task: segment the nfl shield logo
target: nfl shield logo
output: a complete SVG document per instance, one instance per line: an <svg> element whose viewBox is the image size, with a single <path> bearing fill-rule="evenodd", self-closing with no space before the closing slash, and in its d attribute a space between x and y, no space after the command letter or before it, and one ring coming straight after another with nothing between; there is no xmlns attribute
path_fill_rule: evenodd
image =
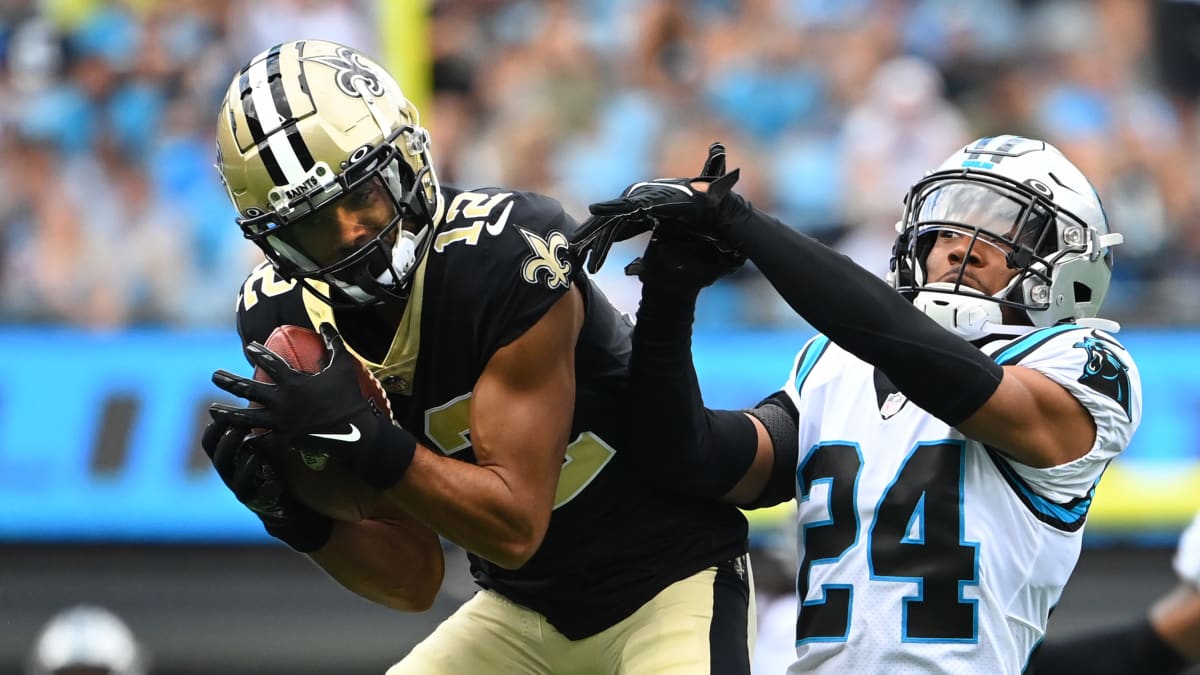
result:
<svg viewBox="0 0 1200 675"><path fill-rule="evenodd" d="M902 392L893 392L887 396L880 408L880 412L882 419L886 420L897 414L903 408L907 401L907 397Z"/></svg>

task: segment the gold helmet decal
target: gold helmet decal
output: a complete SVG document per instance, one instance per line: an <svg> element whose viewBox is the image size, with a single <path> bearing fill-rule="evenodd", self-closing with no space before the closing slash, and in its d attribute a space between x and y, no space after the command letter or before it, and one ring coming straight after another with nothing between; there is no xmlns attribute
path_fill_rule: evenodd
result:
<svg viewBox="0 0 1200 675"><path fill-rule="evenodd" d="M377 300L380 291L400 292L442 216L442 198L429 153L429 135L419 124L419 114L387 71L364 54L347 46L316 40L282 43L257 55L234 76L221 107L217 127L217 167L246 236L257 243L284 277L320 280L338 288L359 303ZM389 198L395 218L373 235L374 255L354 251L334 260L329 251L313 250L313 223L330 220L325 215L345 206L352 192L359 191L358 200L372 189ZM347 249L345 241L336 250Z"/></svg>

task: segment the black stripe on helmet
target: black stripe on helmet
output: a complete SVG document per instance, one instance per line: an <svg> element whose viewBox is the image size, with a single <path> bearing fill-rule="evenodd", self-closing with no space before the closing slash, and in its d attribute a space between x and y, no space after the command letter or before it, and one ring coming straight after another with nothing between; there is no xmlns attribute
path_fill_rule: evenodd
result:
<svg viewBox="0 0 1200 675"><path fill-rule="evenodd" d="M280 54L282 45L277 45L268 52L266 63L268 86L282 125L287 129L287 138L297 157L303 169L307 171L313 167L315 162L303 138L296 127L291 107L287 97L280 69Z"/></svg>
<svg viewBox="0 0 1200 675"><path fill-rule="evenodd" d="M245 68L241 74L239 81L239 90L244 115L247 121L247 129L251 137L252 142L257 146L260 158L268 172L272 182L276 185L283 185L287 183L286 177L267 141L254 104L249 78L249 68Z"/></svg>

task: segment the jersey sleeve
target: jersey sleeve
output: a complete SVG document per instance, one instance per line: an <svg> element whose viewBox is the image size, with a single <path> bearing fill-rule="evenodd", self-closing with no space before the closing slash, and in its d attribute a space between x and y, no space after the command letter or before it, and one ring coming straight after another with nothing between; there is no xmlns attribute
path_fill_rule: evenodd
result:
<svg viewBox="0 0 1200 675"><path fill-rule="evenodd" d="M1200 589L1200 514L1198 514L1182 534L1173 561L1173 567L1180 579Z"/></svg>
<svg viewBox="0 0 1200 675"><path fill-rule="evenodd" d="M1141 387L1139 374L1131 356L1115 338L1099 330L1071 327L1048 328L1049 335L1032 334L1022 341L1028 344L1021 354L1009 349L996 358L1003 365L1018 365L1036 370L1060 385L1073 395L1090 414L1096 425L1096 436L1089 453L1071 462L1050 468L1036 468L1008 459L1010 465L1030 486L1049 499L1062 502L1087 496L1100 477L1108 463L1127 447L1141 419Z"/></svg>
<svg viewBox="0 0 1200 675"><path fill-rule="evenodd" d="M822 356L831 344L828 338L823 335L817 335L809 340L796 355L787 379L781 389L799 410L801 406L801 399L805 391L810 391L813 387L809 386L809 380Z"/></svg>
<svg viewBox="0 0 1200 675"><path fill-rule="evenodd" d="M788 377L781 390L794 406L798 427L798 439L801 451L815 443L820 441L822 413L825 402L825 383L838 376L838 368L832 364L833 359L827 354L840 351L826 336L818 334L809 340L797 354Z"/></svg>
<svg viewBox="0 0 1200 675"><path fill-rule="evenodd" d="M251 271L238 294L236 309L236 328L244 347L251 342L265 343L276 327L288 324L312 327L304 308L301 287L294 281L286 280L279 276L268 262L263 262Z"/></svg>
<svg viewBox="0 0 1200 675"><path fill-rule="evenodd" d="M581 267L569 248L569 236L578 225L555 199L534 193L486 191L459 193L449 208L450 217L437 239L446 243L444 252L453 257L446 270L455 278L445 280L444 287L454 289L453 296L443 300L479 307L472 327L482 359L486 361L496 351L522 335L540 319L557 300L570 290ZM472 244L454 239L454 232L470 232L481 220L471 220L470 205L482 199L488 210L484 227ZM456 208L456 201L465 204Z"/></svg>

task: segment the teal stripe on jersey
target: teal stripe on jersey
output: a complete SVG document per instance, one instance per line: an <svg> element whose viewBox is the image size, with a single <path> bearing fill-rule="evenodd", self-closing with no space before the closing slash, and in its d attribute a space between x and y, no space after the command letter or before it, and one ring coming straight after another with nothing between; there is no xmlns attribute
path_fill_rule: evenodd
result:
<svg viewBox="0 0 1200 675"><path fill-rule="evenodd" d="M795 375L795 389L798 395L801 391L805 381L830 343L829 339L823 335L817 335L804 348L799 359L799 363Z"/></svg>
<svg viewBox="0 0 1200 675"><path fill-rule="evenodd" d="M1040 329L1025 336L1010 345L994 356L994 360L1001 365L1013 365L1017 363L1027 355L1051 339L1061 334L1082 328L1075 324L1065 324L1056 326Z"/></svg>
<svg viewBox="0 0 1200 675"><path fill-rule="evenodd" d="M1085 497L1073 499L1061 504L1053 501L1035 492L1008 463L1007 459L1002 456L996 451L989 449L989 455L1006 481L1029 510L1040 520L1058 529L1069 532L1077 530L1081 527L1091 505L1098 479L1093 484Z"/></svg>

